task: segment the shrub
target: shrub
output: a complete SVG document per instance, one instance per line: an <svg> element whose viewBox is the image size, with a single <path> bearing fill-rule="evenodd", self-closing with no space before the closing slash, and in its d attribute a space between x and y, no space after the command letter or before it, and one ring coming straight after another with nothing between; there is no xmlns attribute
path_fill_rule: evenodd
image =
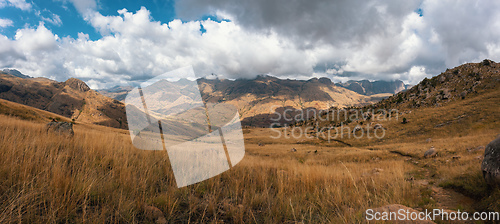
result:
<svg viewBox="0 0 500 224"><path fill-rule="evenodd" d="M398 104L403 102L403 98L401 94L400 93L397 99L396 103L398 103Z"/></svg>
<svg viewBox="0 0 500 224"><path fill-rule="evenodd" d="M481 65L485 66L489 66L490 64L490 60L486 59L484 59L481 63Z"/></svg>

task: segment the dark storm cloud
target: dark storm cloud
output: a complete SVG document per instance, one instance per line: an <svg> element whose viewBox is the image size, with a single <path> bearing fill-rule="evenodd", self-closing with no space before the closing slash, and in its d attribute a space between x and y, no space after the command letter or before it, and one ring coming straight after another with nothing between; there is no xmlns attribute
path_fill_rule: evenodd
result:
<svg viewBox="0 0 500 224"><path fill-rule="evenodd" d="M224 13L230 15L240 24L246 28L263 32L275 31L284 37L291 38L302 47L310 47L322 43L337 45L348 44L354 47L361 47L374 35L388 35L401 29L401 21L411 12L417 9L420 4L420 0L402 1L395 0L389 1L344 0L330 1L284 0L271 1L265 0L246 0L237 2L226 0L203 1L199 0L185 0L176 2L177 15L185 19L198 19L207 13L216 14Z"/></svg>
<svg viewBox="0 0 500 224"><path fill-rule="evenodd" d="M381 79L402 78L408 81L417 81L425 76L435 75L447 67L453 67L462 63L480 60L487 57L496 60L500 59L500 54L497 49L500 38L499 16L500 2L491 0L475 1L452 0L438 1L364 1L358 0L316 1L296 0L292 1L280 0L275 1L257 0L248 0L235 2L226 0L203 1L199 0L183 0L176 3L177 15L184 19L197 19L206 14L212 14L231 19L246 29L262 33L277 33L282 38L291 40L300 49L316 49L331 46L330 55L317 56L317 64L313 65L314 71L324 68L323 64L331 64L344 65L342 71L352 71L356 76L360 74ZM420 72L412 74L412 70ZM344 73L344 77L351 73Z"/></svg>

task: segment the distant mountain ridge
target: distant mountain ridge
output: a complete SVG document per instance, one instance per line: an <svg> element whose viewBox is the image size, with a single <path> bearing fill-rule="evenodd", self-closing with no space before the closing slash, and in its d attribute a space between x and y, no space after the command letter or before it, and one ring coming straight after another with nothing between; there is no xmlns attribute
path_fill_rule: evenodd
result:
<svg viewBox="0 0 500 224"><path fill-rule="evenodd" d="M412 85L405 84L401 80L387 81L379 81L359 80L360 81L350 80L344 83L335 83L334 85L353 91L359 94L369 96L379 94L395 94L399 92L404 91L412 87ZM236 94L243 94L250 93L259 95L271 93L277 93L278 91L267 88L260 89L258 88L248 91L252 87L262 87L251 81L265 80L267 81L271 80L278 83L277 86L284 85L288 85L293 88L298 86L292 83L296 82L299 83L304 81L300 80L280 79L272 76L264 75L259 75L253 80L239 79L232 81L224 79L208 79L202 78L198 80L199 84L208 83L215 84L217 80L224 80L224 82L228 81L235 85L233 89L238 91L231 91L225 95L236 93ZM116 86L109 89L96 90L100 93L106 96L122 101L124 100L128 92L134 88L130 86ZM313 78L304 82L314 82L315 79L320 83L329 85L334 83L328 78L322 77L324 78Z"/></svg>
<svg viewBox="0 0 500 224"><path fill-rule="evenodd" d="M315 78L308 80L298 80L282 79L265 75L261 75L252 80L240 79L236 80L218 79L207 79L201 78L196 81L204 101L214 103L225 102L237 107L244 125L253 126L268 126L276 111L282 112L287 109L295 111L303 109L316 110L321 110L333 107L346 107L367 105L377 102L393 94L377 94L366 96L336 85L328 78ZM64 82L59 82L43 78L33 78L23 75L15 70L9 70L8 73L0 71L0 98L55 113L69 118L79 122L99 124L120 128L126 128L127 126L124 104L118 101L124 99L132 87L123 87L117 86L111 89L95 91L89 88L83 81L73 78L68 79ZM182 79L176 82L168 82L175 88L185 89L186 83L196 82ZM175 94L158 89L154 97L169 98L175 98ZM159 113L167 108L163 105L150 105Z"/></svg>
<svg viewBox="0 0 500 224"><path fill-rule="evenodd" d="M362 95L341 87L334 85L329 78L315 78L308 80L299 80L281 79L274 77L265 75L261 75L253 79L249 80L243 79L232 80L222 79L209 79L201 78L196 81L201 92L202 97L206 103L217 103L224 102L237 107L242 121L243 125L254 126L269 126L271 117L275 115L275 111L283 111L287 109L294 111L303 109L318 110L327 109L331 107L342 107L366 105L376 102L393 94L385 94L369 96ZM179 94L176 92L170 92L166 89L182 89L186 92L191 92L191 89L183 89L190 87L193 82L186 79L182 79L176 82L162 83L167 87L163 88L153 89L150 95L150 102L163 102L158 104L148 105L150 112L160 114L174 107L174 104L181 103L176 100ZM124 98L127 92L127 88L114 88L111 90L100 90L101 93L111 97L117 97ZM176 106L182 108L182 104Z"/></svg>
<svg viewBox="0 0 500 224"><path fill-rule="evenodd" d="M340 86L348 89L363 95L372 95L382 93L390 93L395 94L399 92L404 91L412 87L409 85L405 85L402 81L398 80L390 81L377 81L361 80L357 81L353 80L350 80L344 83L336 83L337 86Z"/></svg>
<svg viewBox="0 0 500 224"><path fill-rule="evenodd" d="M96 91L103 95L117 100L121 101L125 100L126 95L127 97L128 92L132 90L134 88L131 86L116 86L109 89L104 89L98 90Z"/></svg>
<svg viewBox="0 0 500 224"><path fill-rule="evenodd" d="M17 77L25 79L32 78L32 77L22 74L21 72L15 69L4 69L0 71L4 73L5 74L9 74L14 76Z"/></svg>

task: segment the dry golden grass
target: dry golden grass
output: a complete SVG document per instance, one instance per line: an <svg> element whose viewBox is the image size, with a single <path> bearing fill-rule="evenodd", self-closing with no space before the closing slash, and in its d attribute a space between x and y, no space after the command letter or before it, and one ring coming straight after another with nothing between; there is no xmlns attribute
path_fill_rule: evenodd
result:
<svg viewBox="0 0 500 224"><path fill-rule="evenodd" d="M143 201L152 192L156 192L159 186L154 185L154 179L165 182L167 187L170 174L164 170L169 164L161 161L166 158L155 156L155 153L142 153L135 150L128 144L125 135L107 132L76 128L76 137L71 139L45 133L41 125L2 116L0 128L1 156L0 168L1 180L1 209L0 222L24 221L29 223L34 222L76 222L104 220L113 222L121 220L126 221L133 221L136 217L136 203ZM143 161L160 164L155 167Z"/></svg>
<svg viewBox="0 0 500 224"><path fill-rule="evenodd" d="M46 111L13 102L4 99L0 99L0 114L2 114L17 117L26 120L37 122L47 122L53 119L59 120L68 122L72 120L63 116Z"/></svg>
<svg viewBox="0 0 500 224"><path fill-rule="evenodd" d="M381 154L377 151L334 149L316 153L301 151L294 153L288 152L288 146L276 144L264 146L267 152L276 154L266 156L261 154L262 149L248 139L248 152L243 161L231 170L209 180L180 189L176 188L166 152L155 151L139 151L132 146L127 134L110 128L88 128L92 126L75 125L75 138L66 138L45 132L42 125L2 115L0 119L0 176L0 222L53 223L79 222L98 223L106 222L115 223L154 222L145 218L143 205L152 205L159 208L169 222L228 222L241 223L326 222L357 223L362 221L362 214L365 209L390 203L400 203L413 206L419 201L419 189L404 179L411 166L389 154ZM374 168L383 169L382 173L373 172ZM374 157L385 157L374 161Z"/></svg>

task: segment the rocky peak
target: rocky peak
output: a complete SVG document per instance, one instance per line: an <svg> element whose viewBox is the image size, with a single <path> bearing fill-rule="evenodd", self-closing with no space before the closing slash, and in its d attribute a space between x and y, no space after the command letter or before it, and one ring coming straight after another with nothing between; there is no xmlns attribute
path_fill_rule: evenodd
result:
<svg viewBox="0 0 500 224"><path fill-rule="evenodd" d="M324 77L322 77L317 80L321 83L329 85L332 84L332 83L331 79Z"/></svg>
<svg viewBox="0 0 500 224"><path fill-rule="evenodd" d="M75 78L71 78L66 81L63 83L67 86L68 86L73 89L83 92L89 91L90 89L86 83L81 80Z"/></svg>
<svg viewBox="0 0 500 224"><path fill-rule="evenodd" d="M425 78L418 84L405 92L401 92L394 96L377 103L385 107L404 106L412 108L435 106L439 106L450 101L458 100L462 100L478 94L482 92L486 92L491 90L497 88L500 80L500 63L486 59L479 63L469 63L447 70L439 75L435 76L431 79Z"/></svg>

